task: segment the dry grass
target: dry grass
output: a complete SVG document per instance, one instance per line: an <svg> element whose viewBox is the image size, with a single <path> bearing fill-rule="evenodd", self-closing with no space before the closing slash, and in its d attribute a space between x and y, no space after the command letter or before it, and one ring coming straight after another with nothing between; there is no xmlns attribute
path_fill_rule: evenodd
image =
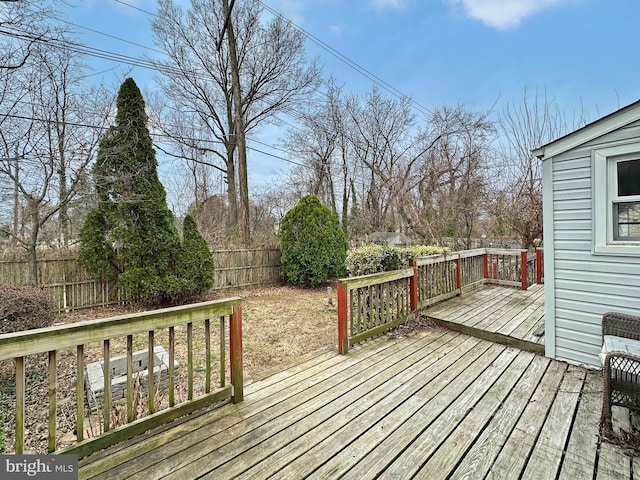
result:
<svg viewBox="0 0 640 480"><path fill-rule="evenodd" d="M236 294L242 298L243 318L243 355L245 378L248 381L263 377L273 371L283 369L300 361L301 357L329 349L337 350L337 322L335 289L332 289L332 306L328 304L328 295L327 288L303 289L288 287L272 287L241 291Z"/></svg>
<svg viewBox="0 0 640 480"><path fill-rule="evenodd" d="M331 306L327 288L303 289L288 287L263 287L236 291L229 290L212 294L207 300L238 296L242 298L243 320L243 359L245 384L298 363L303 358L330 349L337 350L337 322L335 288L331 289ZM38 452L45 452L48 418L46 354L30 357L28 364L28 385L26 403L27 449ZM75 439L73 433L75 421L75 352L70 349L58 352L58 432L59 442L68 437ZM13 361L0 362L0 391L6 411L4 420L9 425L13 425L15 394ZM105 318L145 310L141 307L129 307L122 306L100 308L71 312L56 319L56 323L66 324L84 320ZM197 376L203 377L204 336L200 331L203 327L194 327L194 360ZM102 355L102 345L85 345L86 362L101 360ZM113 338L111 344L111 357L125 352L125 338ZM134 351L147 348L147 335L134 335ZM182 365L186 364L186 349L176 344L176 358ZM186 390L177 384L177 402L183 401L186 397ZM156 344L166 344L166 332L157 332ZM10 451L13 446L13 433L10 428L7 434L7 447ZM204 381L194 384L196 396L203 393ZM85 424L96 425L99 434L100 419L87 418ZM212 329L217 328L217 323L212 323ZM184 368L178 375L185 376Z"/></svg>
<svg viewBox="0 0 640 480"><path fill-rule="evenodd" d="M207 300L234 297L242 298L243 359L245 381L252 381L276 370L283 369L300 361L301 356L307 356L316 352L334 348L337 352L337 321L335 288L331 288L331 305L329 305L329 295L327 287L307 289L284 286L274 286L235 290L213 293ZM66 315L60 322L71 323L83 320L104 318L142 310L144 308L106 307L72 312ZM140 348L147 348L141 343Z"/></svg>

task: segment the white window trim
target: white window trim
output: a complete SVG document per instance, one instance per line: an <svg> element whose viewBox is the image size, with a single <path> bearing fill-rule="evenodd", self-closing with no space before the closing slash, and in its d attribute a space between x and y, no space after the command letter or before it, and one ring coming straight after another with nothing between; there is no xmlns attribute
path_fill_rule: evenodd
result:
<svg viewBox="0 0 640 480"><path fill-rule="evenodd" d="M640 241L614 241L613 236L613 211L612 204L613 194L616 183L613 167L613 160L622 157L629 157L640 158L640 145L633 143L614 147L597 149L592 150L592 205L593 219L592 226L593 232L592 254L605 254L627 256L640 256Z"/></svg>

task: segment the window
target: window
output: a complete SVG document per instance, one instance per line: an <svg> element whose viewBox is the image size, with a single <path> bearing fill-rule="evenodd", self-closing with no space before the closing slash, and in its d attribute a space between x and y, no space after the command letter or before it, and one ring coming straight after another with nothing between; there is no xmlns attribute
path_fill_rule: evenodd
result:
<svg viewBox="0 0 640 480"><path fill-rule="evenodd" d="M597 254L614 254L640 256L640 146L636 144L628 144L614 147L593 150L592 162L593 252Z"/></svg>
<svg viewBox="0 0 640 480"><path fill-rule="evenodd" d="M619 160L614 162L616 184L612 198L613 218L613 236L614 240L623 241L640 241L640 159L633 159L631 160Z"/></svg>

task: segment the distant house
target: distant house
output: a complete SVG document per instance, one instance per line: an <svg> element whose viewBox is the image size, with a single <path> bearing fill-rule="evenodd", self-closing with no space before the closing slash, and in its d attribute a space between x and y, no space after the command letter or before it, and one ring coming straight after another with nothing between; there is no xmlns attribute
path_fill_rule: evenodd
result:
<svg viewBox="0 0 640 480"><path fill-rule="evenodd" d="M412 242L411 238L401 233L397 232L372 232L368 237L368 241L372 243L381 245L398 246L410 246Z"/></svg>
<svg viewBox="0 0 640 480"><path fill-rule="evenodd" d="M545 301L545 318L546 356L574 363L599 366L598 353L601 347L601 317L607 310L640 315L640 100L537 149L533 153L542 160L543 169Z"/></svg>

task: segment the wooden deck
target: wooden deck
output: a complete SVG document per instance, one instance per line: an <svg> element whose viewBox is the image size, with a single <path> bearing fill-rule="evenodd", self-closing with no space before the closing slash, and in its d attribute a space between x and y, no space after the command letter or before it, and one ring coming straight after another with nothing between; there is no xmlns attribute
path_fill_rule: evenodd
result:
<svg viewBox="0 0 640 480"><path fill-rule="evenodd" d="M80 478L125 479L265 478L298 479L446 478L631 479L640 475L640 461L626 456L619 447L599 442L598 435L602 382L598 372L589 371L516 348L433 327L406 338L379 338L340 356L330 352L245 387L245 402L195 414L80 461Z"/></svg>
<svg viewBox="0 0 640 480"><path fill-rule="evenodd" d="M421 314L433 320L440 326L488 340L513 346L544 355L544 285L534 285L525 291L516 288L484 286L477 290L432 306L422 311Z"/></svg>

